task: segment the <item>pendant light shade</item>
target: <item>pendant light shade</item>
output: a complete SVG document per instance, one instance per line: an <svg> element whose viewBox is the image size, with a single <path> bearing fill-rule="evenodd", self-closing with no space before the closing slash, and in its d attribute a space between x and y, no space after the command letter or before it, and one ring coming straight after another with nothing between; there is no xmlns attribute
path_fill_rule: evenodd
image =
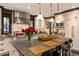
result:
<svg viewBox="0 0 79 59"><path fill-rule="evenodd" d="M56 19L56 23L60 23L64 21L64 19L62 15L57 15L55 19ZM57 5L57 13L59 13L59 2Z"/></svg>
<svg viewBox="0 0 79 59"><path fill-rule="evenodd" d="M54 22L54 19L52 18L50 18L49 22Z"/></svg>
<svg viewBox="0 0 79 59"><path fill-rule="evenodd" d="M62 15L57 15L56 18L56 23L60 23L64 21L64 19Z"/></svg>
<svg viewBox="0 0 79 59"><path fill-rule="evenodd" d="M44 19L42 15L40 14L38 14L37 19Z"/></svg>
<svg viewBox="0 0 79 59"><path fill-rule="evenodd" d="M39 14L37 15L37 19L44 19L41 13L41 4L39 2Z"/></svg>
<svg viewBox="0 0 79 59"><path fill-rule="evenodd" d="M51 15L52 17L52 3L50 3ZM52 18L50 18L49 22L54 22L54 19Z"/></svg>

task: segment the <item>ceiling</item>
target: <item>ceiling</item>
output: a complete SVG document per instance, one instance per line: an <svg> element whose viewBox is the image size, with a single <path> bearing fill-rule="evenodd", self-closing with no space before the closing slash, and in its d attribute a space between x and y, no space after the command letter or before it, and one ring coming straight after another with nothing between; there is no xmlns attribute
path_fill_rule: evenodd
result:
<svg viewBox="0 0 79 59"><path fill-rule="evenodd" d="M3 6L8 9L14 10L18 10L30 13L33 15L37 15L39 12L39 4L37 3L0 3L1 6ZM59 11L62 11L67 10L72 8L79 7L79 3L59 3ZM46 17L51 16L50 3L42 3L41 6L41 12L44 17ZM53 14L57 12L57 3L52 3L52 14Z"/></svg>

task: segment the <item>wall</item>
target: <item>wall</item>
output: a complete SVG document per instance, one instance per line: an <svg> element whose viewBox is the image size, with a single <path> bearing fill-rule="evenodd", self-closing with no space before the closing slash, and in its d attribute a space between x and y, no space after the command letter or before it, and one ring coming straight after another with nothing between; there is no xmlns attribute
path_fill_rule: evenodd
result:
<svg viewBox="0 0 79 59"><path fill-rule="evenodd" d="M75 10L75 11L68 12L61 15L64 17L65 21L64 20L65 24L64 22L65 27L64 25L65 33L65 37L72 38L73 40L73 49L79 50L79 10Z"/></svg>

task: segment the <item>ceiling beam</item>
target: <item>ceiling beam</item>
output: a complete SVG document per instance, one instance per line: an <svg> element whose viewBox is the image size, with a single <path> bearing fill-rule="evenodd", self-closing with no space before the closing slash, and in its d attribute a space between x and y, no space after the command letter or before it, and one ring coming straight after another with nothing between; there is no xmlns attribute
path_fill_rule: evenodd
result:
<svg viewBox="0 0 79 59"><path fill-rule="evenodd" d="M79 10L79 7L75 7L77 8L74 8L67 10L57 13L54 13L54 16L44 17L45 19L49 19L56 16L56 15L63 14L69 12L76 10ZM32 15L36 17L38 15Z"/></svg>
<svg viewBox="0 0 79 59"><path fill-rule="evenodd" d="M69 12L76 10L79 10L79 7L75 7L77 8L74 8L67 10L57 13L56 13L53 15L57 15Z"/></svg>

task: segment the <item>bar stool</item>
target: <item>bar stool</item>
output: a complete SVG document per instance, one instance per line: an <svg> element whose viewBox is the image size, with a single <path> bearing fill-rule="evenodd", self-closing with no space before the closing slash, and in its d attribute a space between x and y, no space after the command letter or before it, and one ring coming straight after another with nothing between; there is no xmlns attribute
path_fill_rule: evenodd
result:
<svg viewBox="0 0 79 59"><path fill-rule="evenodd" d="M59 46L57 46L54 50L53 48L52 55L53 56L61 56L62 54L61 55L62 49L61 51L62 48L60 44Z"/></svg>
<svg viewBox="0 0 79 59"><path fill-rule="evenodd" d="M51 56L51 49L50 51L45 52L40 56Z"/></svg>
<svg viewBox="0 0 79 59"><path fill-rule="evenodd" d="M69 56L71 56L71 49L73 46L72 39L69 39Z"/></svg>
<svg viewBox="0 0 79 59"><path fill-rule="evenodd" d="M63 49L62 53L63 51L63 56L67 56L68 55L69 47L68 41L66 41L63 46Z"/></svg>

